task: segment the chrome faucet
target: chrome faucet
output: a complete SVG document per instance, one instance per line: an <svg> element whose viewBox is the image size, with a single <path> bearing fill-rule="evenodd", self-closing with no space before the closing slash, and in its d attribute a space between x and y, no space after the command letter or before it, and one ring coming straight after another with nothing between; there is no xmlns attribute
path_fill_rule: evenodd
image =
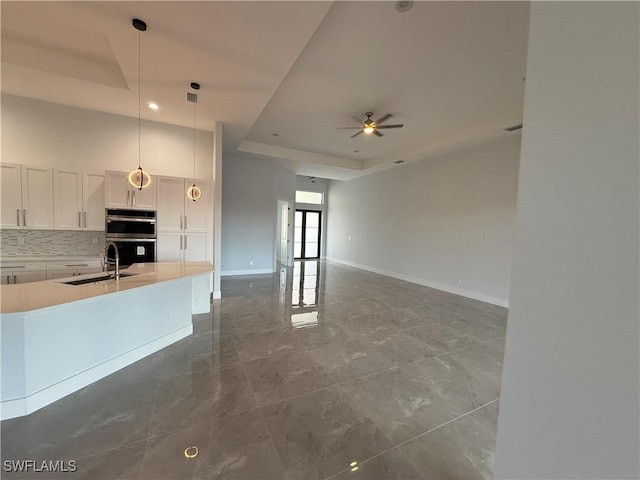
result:
<svg viewBox="0 0 640 480"><path fill-rule="evenodd" d="M105 244L104 261L104 268L106 273L109 274L109 264L115 264L115 279L120 279L119 260L119 254L117 246L114 242L109 242ZM109 249L112 245L115 253L115 257L113 261L108 258Z"/></svg>

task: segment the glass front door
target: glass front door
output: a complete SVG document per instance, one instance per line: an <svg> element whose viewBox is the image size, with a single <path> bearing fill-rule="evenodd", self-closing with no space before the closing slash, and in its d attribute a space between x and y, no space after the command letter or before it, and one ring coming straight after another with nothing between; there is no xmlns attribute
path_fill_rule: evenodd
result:
<svg viewBox="0 0 640 480"><path fill-rule="evenodd" d="M321 212L309 210L296 210L295 214L294 233L294 259L318 259L320 255L321 224Z"/></svg>

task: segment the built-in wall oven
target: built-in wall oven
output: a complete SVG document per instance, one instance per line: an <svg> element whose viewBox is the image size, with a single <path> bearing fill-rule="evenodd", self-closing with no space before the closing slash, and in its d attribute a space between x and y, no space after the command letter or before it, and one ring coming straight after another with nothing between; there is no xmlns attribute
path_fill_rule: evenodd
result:
<svg viewBox="0 0 640 480"><path fill-rule="evenodd" d="M106 209L105 220L105 243L113 242L117 246L121 266L128 266L134 263L147 263L156 261L156 212L145 210L117 209Z"/></svg>

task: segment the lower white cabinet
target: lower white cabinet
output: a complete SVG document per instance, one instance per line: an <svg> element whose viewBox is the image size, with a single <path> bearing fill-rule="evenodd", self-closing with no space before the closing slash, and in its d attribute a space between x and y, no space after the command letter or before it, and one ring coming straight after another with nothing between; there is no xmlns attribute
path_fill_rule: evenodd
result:
<svg viewBox="0 0 640 480"><path fill-rule="evenodd" d="M90 259L86 260L49 261L47 261L47 272L46 279L64 278L92 273L98 273L102 271L102 263L100 259Z"/></svg>
<svg viewBox="0 0 640 480"><path fill-rule="evenodd" d="M208 233L183 233L165 232L157 234L157 261L161 262L166 261L205 261L207 258L207 245Z"/></svg>
<svg viewBox="0 0 640 480"><path fill-rule="evenodd" d="M46 280L46 262L21 262L3 262L0 268L0 284L13 284L26 283Z"/></svg>

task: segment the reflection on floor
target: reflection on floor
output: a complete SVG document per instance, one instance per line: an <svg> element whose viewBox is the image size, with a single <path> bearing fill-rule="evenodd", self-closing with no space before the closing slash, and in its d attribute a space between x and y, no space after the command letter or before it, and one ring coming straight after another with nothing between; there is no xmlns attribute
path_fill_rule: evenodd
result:
<svg viewBox="0 0 640 480"><path fill-rule="evenodd" d="M174 479L464 479L491 478L506 320L505 309L375 274L317 261L306 261L272 275L224 278L222 286L223 300L214 302L213 313L194 317L195 334L29 416L2 422L2 450L3 478ZM7 473L5 460L34 460L38 469L44 461L77 461L76 473Z"/></svg>

